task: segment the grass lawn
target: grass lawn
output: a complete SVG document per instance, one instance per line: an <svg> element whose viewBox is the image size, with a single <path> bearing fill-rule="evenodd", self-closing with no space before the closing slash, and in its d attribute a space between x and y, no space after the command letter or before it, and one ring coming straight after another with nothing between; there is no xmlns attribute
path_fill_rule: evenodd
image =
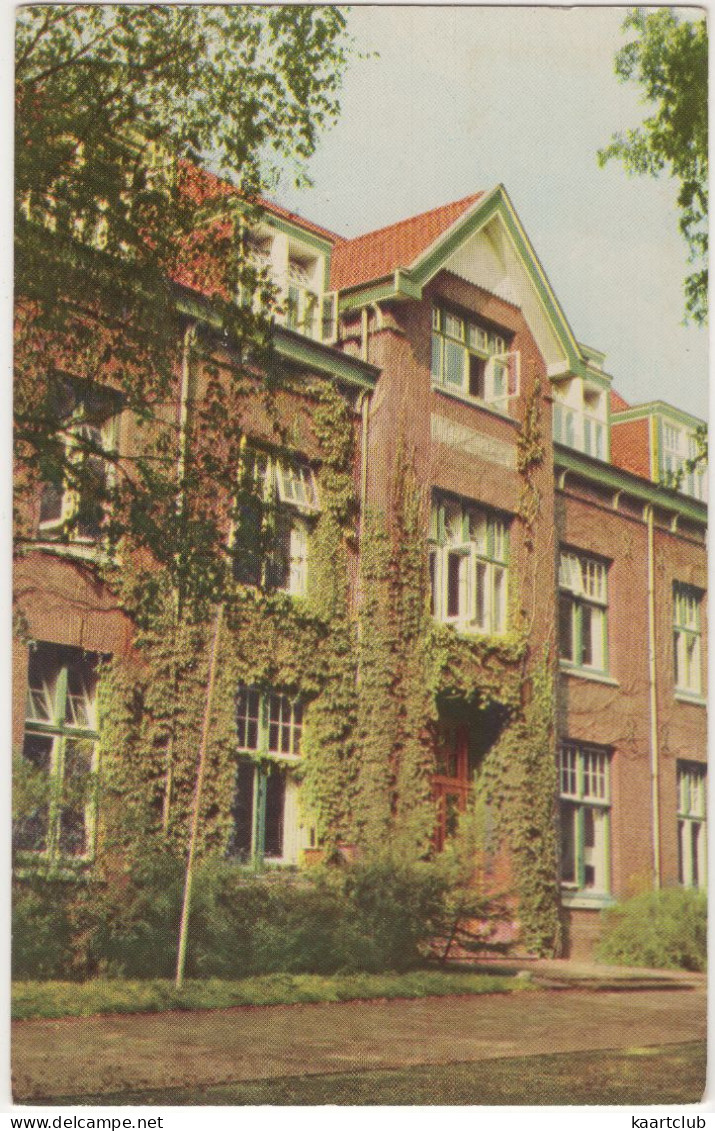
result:
<svg viewBox="0 0 715 1131"><path fill-rule="evenodd" d="M218 979L187 981L180 992L169 980L96 979L83 983L61 982L14 982L12 988L12 1019L17 1020L107 1014L209 1009L249 1005L271 1005L376 999L415 998L437 996L512 992L529 988L529 980L508 976L455 971L419 970L403 974L351 974L331 976L276 974L231 981Z"/></svg>
<svg viewBox="0 0 715 1131"><path fill-rule="evenodd" d="M289 1078L192 1088L63 1098L62 1103L140 1104L169 1106L190 1105L499 1105L578 1105L601 1104L626 1105L694 1103L701 1100L705 1087L706 1049L704 1041L679 1045L488 1060L450 1065L422 1066L396 1070Z"/></svg>

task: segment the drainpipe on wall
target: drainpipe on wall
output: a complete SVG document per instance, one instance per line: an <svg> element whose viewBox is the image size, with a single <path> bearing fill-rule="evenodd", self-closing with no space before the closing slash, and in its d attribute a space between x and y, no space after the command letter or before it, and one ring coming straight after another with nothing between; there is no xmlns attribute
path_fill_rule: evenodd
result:
<svg viewBox="0 0 715 1131"><path fill-rule="evenodd" d="M647 526L648 602L648 652L649 674L651 784L653 817L652 824L653 873L654 890L659 890L661 886L659 790L659 755L656 674L655 607L654 519L653 506L649 505L644 509Z"/></svg>
<svg viewBox="0 0 715 1131"><path fill-rule="evenodd" d="M180 412L179 427L179 448L177 460L177 489L176 504L177 514L181 514L184 508L185 496L184 479L186 463L188 458L188 432L189 404L191 388L191 353L196 335L196 322L191 322L184 332L181 365ZM162 806L162 827L164 834L168 832L173 788L173 769L174 733L172 728L167 740L165 759L165 776ZM178 623L180 611L179 591L175 589L173 594L175 619ZM173 687L175 697L178 692L178 680L175 656L173 662Z"/></svg>
<svg viewBox="0 0 715 1131"><path fill-rule="evenodd" d="M192 322L187 327L184 334L182 354L181 374L180 409L179 432L179 451L177 463L177 481L178 485L177 506L179 513L183 510L184 498L183 482L186 463L188 456L188 430L189 406L191 387L191 354L196 336L196 323Z"/></svg>

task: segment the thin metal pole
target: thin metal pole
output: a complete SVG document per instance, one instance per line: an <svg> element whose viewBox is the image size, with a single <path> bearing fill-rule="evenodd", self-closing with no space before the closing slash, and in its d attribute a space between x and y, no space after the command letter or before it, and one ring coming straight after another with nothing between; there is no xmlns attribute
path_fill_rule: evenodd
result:
<svg viewBox="0 0 715 1131"><path fill-rule="evenodd" d="M223 604L220 604L217 610L211 654L200 749L198 762L184 890L179 936L175 984L179 990L183 985L188 933L193 869L198 833L199 815L208 744L211 710L217 665L218 649L223 613Z"/></svg>

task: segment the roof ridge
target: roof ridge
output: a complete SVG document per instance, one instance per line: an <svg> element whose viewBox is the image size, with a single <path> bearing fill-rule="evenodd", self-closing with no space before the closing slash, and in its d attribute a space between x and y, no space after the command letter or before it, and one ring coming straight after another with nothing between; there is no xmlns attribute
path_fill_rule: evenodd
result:
<svg viewBox="0 0 715 1131"><path fill-rule="evenodd" d="M412 222L422 220L427 217L457 206L475 202L484 195L484 189L477 192L463 197L406 217L375 229L370 230L353 237L343 237L345 243L349 244L365 238L372 237Z"/></svg>

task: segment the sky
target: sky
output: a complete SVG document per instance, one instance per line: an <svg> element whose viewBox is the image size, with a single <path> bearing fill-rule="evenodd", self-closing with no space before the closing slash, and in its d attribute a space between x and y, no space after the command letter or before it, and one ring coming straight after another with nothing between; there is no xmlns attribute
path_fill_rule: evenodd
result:
<svg viewBox="0 0 715 1131"><path fill-rule="evenodd" d="M684 325L683 279L688 270L687 249L678 229L677 184L669 178L629 177L617 161L599 169L596 156L614 132L637 125L648 114L636 84L619 82L614 72L614 56L627 37L621 31L625 7L568 7L354 6L347 20L357 43L344 81L339 122L324 136L309 168L314 188L281 190L280 203L343 235L353 236L503 182L577 339L604 352L614 386L631 403L662 399L702 418L708 414L707 330Z"/></svg>

